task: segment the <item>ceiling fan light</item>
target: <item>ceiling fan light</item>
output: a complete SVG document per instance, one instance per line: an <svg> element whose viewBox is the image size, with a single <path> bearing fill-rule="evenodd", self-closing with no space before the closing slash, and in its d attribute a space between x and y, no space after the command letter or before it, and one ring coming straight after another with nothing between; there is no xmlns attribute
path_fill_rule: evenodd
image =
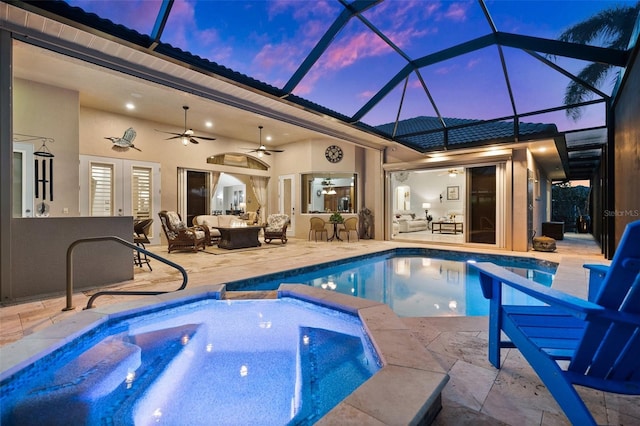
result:
<svg viewBox="0 0 640 426"><path fill-rule="evenodd" d="M263 151L264 150L258 150L258 157L261 158L262 158L264 154Z"/></svg>
<svg viewBox="0 0 640 426"><path fill-rule="evenodd" d="M182 136L181 141L184 146L187 146L189 142L189 139L187 137L183 137Z"/></svg>

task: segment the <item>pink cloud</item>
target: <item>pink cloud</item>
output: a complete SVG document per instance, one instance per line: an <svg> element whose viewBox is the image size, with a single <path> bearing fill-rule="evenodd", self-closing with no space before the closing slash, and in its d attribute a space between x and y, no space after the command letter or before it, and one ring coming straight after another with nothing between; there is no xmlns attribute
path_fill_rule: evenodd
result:
<svg viewBox="0 0 640 426"><path fill-rule="evenodd" d="M445 66L439 67L434 70L434 73L440 75L446 75L454 71L457 67L455 65L453 66Z"/></svg>
<svg viewBox="0 0 640 426"><path fill-rule="evenodd" d="M357 97L361 99L367 99L367 100L373 97L377 92L373 91L365 91L358 94Z"/></svg>
<svg viewBox="0 0 640 426"><path fill-rule="evenodd" d="M340 42L332 44L321 60L322 67L331 70L339 69L347 67L353 64L356 60L375 56L379 56L390 52L390 48L378 37L372 33L368 32L361 32Z"/></svg>
<svg viewBox="0 0 640 426"><path fill-rule="evenodd" d="M418 78L416 77L411 79L408 85L409 88L416 89L421 89L423 88L422 84Z"/></svg>
<svg viewBox="0 0 640 426"><path fill-rule="evenodd" d="M291 73L298 67L299 63L296 59L300 56L297 48L289 44L284 44L266 44L254 58L253 63L257 69L269 70L278 67L284 67Z"/></svg>
<svg viewBox="0 0 640 426"><path fill-rule="evenodd" d="M473 68L481 62L481 59L477 58L473 59L470 59L467 63L466 67L467 69L471 69Z"/></svg>
<svg viewBox="0 0 640 426"><path fill-rule="evenodd" d="M466 21L467 17L467 12L469 8L469 4L457 3L453 3L449 5L447 10L444 14L445 17L453 21L461 22Z"/></svg>

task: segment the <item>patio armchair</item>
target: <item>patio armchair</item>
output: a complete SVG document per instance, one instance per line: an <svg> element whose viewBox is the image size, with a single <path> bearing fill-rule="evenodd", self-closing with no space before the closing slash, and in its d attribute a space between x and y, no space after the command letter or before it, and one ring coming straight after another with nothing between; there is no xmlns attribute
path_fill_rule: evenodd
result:
<svg viewBox="0 0 640 426"><path fill-rule="evenodd" d="M346 233L347 235L347 241L350 241L350 236L352 232L355 233L356 238L359 240L358 230L357 225L359 220L355 217L351 217L344 220L343 227L339 229L339 233Z"/></svg>
<svg viewBox="0 0 640 426"><path fill-rule="evenodd" d="M272 214L267 217L267 223L264 229L264 239L265 243L270 243L274 239L280 239L284 245L287 241L287 236L286 234L288 225L290 222L289 216L285 214Z"/></svg>
<svg viewBox="0 0 640 426"><path fill-rule="evenodd" d="M600 288L590 293L593 300L584 300L533 282L492 263L471 264L478 270L483 294L490 302L489 325L489 362L500 369L501 348L517 348L541 379L573 425L596 425L595 421L574 386L579 385L607 392L640 396L640 338L640 253L640 220L627 225L609 268L603 270L604 276L596 281ZM524 306L505 304L501 295L503 285L512 287L545 303L541 306ZM503 334L511 340L502 340Z"/></svg>
<svg viewBox="0 0 640 426"><path fill-rule="evenodd" d="M204 249L207 241L210 241L209 231L207 227L199 226L187 227L181 218L179 214L173 211L169 211L163 210L158 213L161 220L162 227L168 242L168 251L170 254L172 250L190 250L197 252L200 248Z"/></svg>
<svg viewBox="0 0 640 426"><path fill-rule="evenodd" d="M315 237L315 241L317 242L317 236L319 232L322 240L322 236L323 232L326 236L327 241L328 239L328 232L325 226L326 222L321 218L315 217L310 218L310 222L309 241L311 238L311 234L313 233Z"/></svg>

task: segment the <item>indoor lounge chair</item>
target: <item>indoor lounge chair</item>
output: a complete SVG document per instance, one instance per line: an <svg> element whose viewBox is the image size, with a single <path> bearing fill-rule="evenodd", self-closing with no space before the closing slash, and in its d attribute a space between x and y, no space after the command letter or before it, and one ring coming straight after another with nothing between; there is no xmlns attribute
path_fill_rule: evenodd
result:
<svg viewBox="0 0 640 426"><path fill-rule="evenodd" d="M322 233L324 233L328 241L328 232L325 226L325 221L321 218L315 217L310 218L310 223L309 240L311 239L311 235L313 232L315 239L316 243L318 241L317 237L319 232L322 240Z"/></svg>
<svg viewBox="0 0 640 426"><path fill-rule="evenodd" d="M543 286L490 263L480 263L472 265L479 270L483 295L490 300L489 323L489 360L496 368L500 368L500 348L517 348L532 367L558 403L573 425L596 425L595 421L573 385L579 385L607 392L640 396L640 220L627 225L612 261L593 300L589 301ZM547 304L543 306L527 306L505 305L501 303L501 291L503 284L514 288ZM510 340L500 340L502 331Z"/></svg>
<svg viewBox="0 0 640 426"><path fill-rule="evenodd" d="M359 240L358 230L357 229L358 219L355 217L351 217L344 220L343 227L339 229L339 233L346 233L347 235L347 241L350 241L350 237L351 233L354 233L356 238Z"/></svg>
<svg viewBox="0 0 640 426"><path fill-rule="evenodd" d="M199 248L205 249L205 243L211 239L208 233L208 228L199 226L187 227L176 212L163 210L158 213L160 217L162 227L168 242L168 251L170 254L172 250L190 250L197 252Z"/></svg>
<svg viewBox="0 0 640 426"><path fill-rule="evenodd" d="M267 223L264 229L264 239L265 243L270 243L274 239L280 239L284 245L287 241L287 236L286 234L288 225L290 220L288 215L284 214L270 214L267 218Z"/></svg>

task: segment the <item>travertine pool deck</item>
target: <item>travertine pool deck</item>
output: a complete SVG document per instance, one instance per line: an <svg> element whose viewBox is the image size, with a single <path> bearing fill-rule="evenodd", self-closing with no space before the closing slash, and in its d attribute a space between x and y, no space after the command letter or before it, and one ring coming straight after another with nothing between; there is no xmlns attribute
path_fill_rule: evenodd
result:
<svg viewBox="0 0 640 426"><path fill-rule="evenodd" d="M487 317L415 317L398 319L409 332L451 378L442 391L442 410L435 418L434 425L566 425L570 424L549 393L516 349L506 351L506 359L502 369L498 371L487 361ZM480 248L448 246L409 242L361 240L357 242L315 242L292 238L284 247L274 243L269 249L216 255L184 252L167 254L165 246L150 247L153 251L185 267L189 274L189 291L198 286L223 283L293 268L399 247L424 247L534 257L560 263L553 286L579 296L586 297L588 274L581 266L585 263L609 263L601 256L599 248L589 234L565 234L565 239L557 242L558 250L554 253L531 252L525 253ZM73 295L75 310L67 312L60 311L65 305L64 294L0 307L0 345L12 347L12 343L80 312L93 292L78 292ZM579 389L599 424L640 424L640 398L622 396L585 389ZM152 260L153 272L145 268L135 268L134 279L112 287L142 290L172 290L180 285L180 274ZM99 310L117 303L136 304L130 298L106 296L95 300ZM383 399L393 398L393 389L384 389L378 398ZM359 422L355 416L352 424L384 424L384 422ZM402 424L399 418L386 424L397 425Z"/></svg>

